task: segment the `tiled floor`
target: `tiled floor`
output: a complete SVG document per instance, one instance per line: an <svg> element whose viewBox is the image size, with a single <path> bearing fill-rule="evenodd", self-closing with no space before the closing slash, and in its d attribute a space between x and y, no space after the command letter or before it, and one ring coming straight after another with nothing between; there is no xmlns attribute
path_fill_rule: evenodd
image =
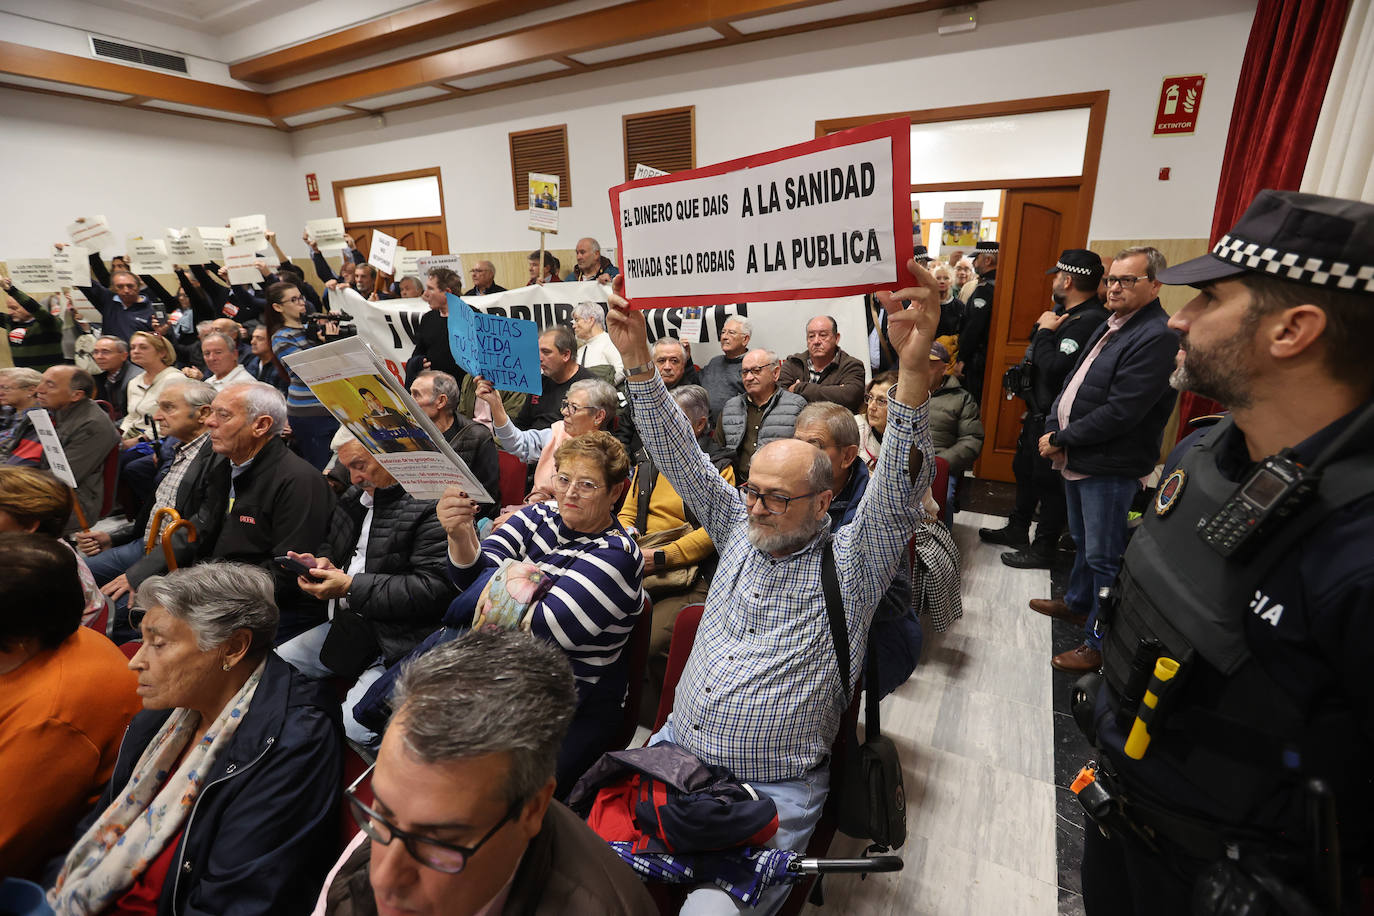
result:
<svg viewBox="0 0 1374 916"><path fill-rule="evenodd" d="M956 518L955 533L964 560L963 617L944 634L928 633L922 661L912 678L882 703L883 730L895 740L902 758L908 805L908 842L899 852L906 862L902 872L859 879L841 875L826 879L826 907L808 905L804 913L1038 916L1057 913L1081 913L1076 871L1083 830L1076 801L1064 787L1083 759L1081 741L1063 709L1072 678L1054 673L1048 662L1053 652L1078 644L1072 628L1028 611L1027 600L1050 595L1050 573L1010 569L998 560L1003 549L979 542L979 525L1002 526L1006 519L966 512ZM831 856L859 855L864 844L840 835L832 845Z"/></svg>

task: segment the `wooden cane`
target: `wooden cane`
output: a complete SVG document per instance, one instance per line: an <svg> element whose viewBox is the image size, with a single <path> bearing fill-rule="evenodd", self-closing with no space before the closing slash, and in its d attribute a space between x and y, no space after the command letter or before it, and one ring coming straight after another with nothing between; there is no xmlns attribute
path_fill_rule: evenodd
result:
<svg viewBox="0 0 1374 916"><path fill-rule="evenodd" d="M145 545L145 554L151 554L158 541L164 521L170 516L174 524L182 519L174 507L162 507L157 509L153 515L150 530Z"/></svg>
<svg viewBox="0 0 1374 916"><path fill-rule="evenodd" d="M162 546L168 571L176 570L178 566L174 551L173 536L179 531L185 530L188 543L195 543L197 539L197 530L191 521L179 518L170 524L162 539Z"/></svg>

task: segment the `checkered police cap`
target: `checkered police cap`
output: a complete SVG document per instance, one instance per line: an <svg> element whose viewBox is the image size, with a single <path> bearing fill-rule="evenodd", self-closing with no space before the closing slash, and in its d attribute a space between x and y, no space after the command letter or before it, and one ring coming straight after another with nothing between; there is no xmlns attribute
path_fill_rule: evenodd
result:
<svg viewBox="0 0 1374 916"><path fill-rule="evenodd" d="M1080 276L1098 278L1103 274L1104 268L1100 257L1097 253L1084 249L1066 249L1060 256L1054 267L1046 271L1046 274L1053 274L1061 271Z"/></svg>
<svg viewBox="0 0 1374 916"><path fill-rule="evenodd" d="M1169 285L1198 285L1248 272L1265 274L1291 282L1374 294L1374 204L1287 191L1261 191L1235 226L1219 240L1210 253L1161 271L1158 280Z"/></svg>

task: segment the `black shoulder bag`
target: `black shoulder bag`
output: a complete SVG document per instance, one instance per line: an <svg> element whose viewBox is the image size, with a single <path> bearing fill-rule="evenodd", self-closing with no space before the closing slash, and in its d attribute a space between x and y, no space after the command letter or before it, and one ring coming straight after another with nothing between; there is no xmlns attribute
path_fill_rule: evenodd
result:
<svg viewBox="0 0 1374 916"><path fill-rule="evenodd" d="M881 852L902 847L906 837L906 814L902 769L895 744L880 732L877 658L871 648L867 653L866 682L870 685L865 702L865 742L860 746L855 733L848 736L841 785L831 787L832 793L838 792L838 829L851 837L874 841L866 852ZM822 581L829 623L838 658L847 706L850 696L849 638L831 540L825 545L822 561Z"/></svg>

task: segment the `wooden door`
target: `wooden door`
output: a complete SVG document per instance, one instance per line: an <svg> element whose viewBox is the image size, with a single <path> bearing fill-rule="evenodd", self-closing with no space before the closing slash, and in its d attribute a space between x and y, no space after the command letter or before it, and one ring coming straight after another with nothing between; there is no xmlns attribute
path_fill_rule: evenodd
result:
<svg viewBox="0 0 1374 916"><path fill-rule="evenodd" d="M353 236L359 250L365 254L369 252L372 233L378 230L396 239L399 246L412 250L429 250L434 255L449 254L445 226L441 220L436 222L387 224L371 223L345 226L345 231Z"/></svg>
<svg viewBox="0 0 1374 916"><path fill-rule="evenodd" d="M1008 482L1013 481L1012 464L1025 405L1021 398L1007 400L1000 383L1006 369L1022 360L1036 319L1045 310L1052 307L1052 274L1046 274L1065 248L1086 247L1086 225L1078 226L1080 189L1077 185L1059 188L1012 189L1005 192L1001 213L999 267L993 306L982 410L986 438L976 476Z"/></svg>

